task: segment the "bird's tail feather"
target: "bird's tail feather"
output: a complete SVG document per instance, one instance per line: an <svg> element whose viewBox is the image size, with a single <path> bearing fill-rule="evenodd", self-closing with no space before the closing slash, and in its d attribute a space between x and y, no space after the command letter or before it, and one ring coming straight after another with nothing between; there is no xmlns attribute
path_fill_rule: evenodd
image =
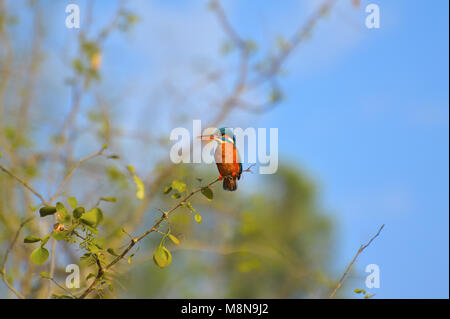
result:
<svg viewBox="0 0 450 319"><path fill-rule="evenodd" d="M235 191L237 188L237 183L236 178L225 178L223 182L223 189L226 190L231 191Z"/></svg>

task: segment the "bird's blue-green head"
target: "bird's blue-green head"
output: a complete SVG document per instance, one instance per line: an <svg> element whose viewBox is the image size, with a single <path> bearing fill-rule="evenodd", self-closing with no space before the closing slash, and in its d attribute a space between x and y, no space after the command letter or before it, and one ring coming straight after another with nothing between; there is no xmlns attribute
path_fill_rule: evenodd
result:
<svg viewBox="0 0 450 319"><path fill-rule="evenodd" d="M218 129L214 134L208 135L203 135L199 137L200 139L205 140L215 140L220 143L228 143L235 144L235 136L232 129L227 127L225 127Z"/></svg>

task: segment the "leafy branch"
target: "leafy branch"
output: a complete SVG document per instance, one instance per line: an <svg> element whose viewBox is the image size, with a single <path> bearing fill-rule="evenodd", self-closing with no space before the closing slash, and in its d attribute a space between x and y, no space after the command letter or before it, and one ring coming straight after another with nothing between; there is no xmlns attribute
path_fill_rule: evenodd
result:
<svg viewBox="0 0 450 319"><path fill-rule="evenodd" d="M161 216L152 227L139 236L131 238L131 239L127 247L108 264L104 267L101 266L101 264L97 263L98 267L98 271L96 276L94 280L86 290L81 294L79 298L82 299L86 298L97 286L101 280L105 272L117 263L126 256L129 251L139 242L151 233L159 231L157 229L163 221L167 220L170 214L179 208L190 205L188 201L191 197L198 193L210 188L213 185L221 179L217 178L205 186L198 187L198 188L191 192L183 198L174 206L168 211L163 211Z"/></svg>
<svg viewBox="0 0 450 319"><path fill-rule="evenodd" d="M104 144L100 150L79 160L73 166L68 172L54 194L49 200L45 200L44 196L36 190L27 182L23 179L4 166L0 164L0 169L16 180L37 197L39 198L44 206L40 211L40 216L43 217L57 213L60 222L55 224L56 229L42 238L34 236L28 236L25 240L26 243L31 243L40 241L41 245L33 251L30 257L33 262L39 265L46 261L49 256L49 252L44 247L52 235L65 229L61 222L67 221L67 212L60 202L54 207L50 206L70 179L76 169L85 162L98 156L102 155L107 146ZM24 225L29 222L32 218L29 218L22 223L5 255L2 265L1 274L3 280L9 289L18 297L22 299L24 296L20 293L11 285L7 279L5 269L9 252L11 251L16 242L20 232ZM53 245L52 249L50 271L50 276L53 276L54 269L55 245ZM59 231L58 227L63 227Z"/></svg>

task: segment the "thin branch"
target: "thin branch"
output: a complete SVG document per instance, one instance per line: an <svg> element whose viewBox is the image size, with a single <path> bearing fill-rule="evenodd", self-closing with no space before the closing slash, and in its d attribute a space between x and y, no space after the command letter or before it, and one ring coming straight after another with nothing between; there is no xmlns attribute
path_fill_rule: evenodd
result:
<svg viewBox="0 0 450 319"><path fill-rule="evenodd" d="M75 298L75 297L71 292L61 285L52 277L50 278L45 278L47 279L51 282L52 282L58 287Z"/></svg>
<svg viewBox="0 0 450 319"><path fill-rule="evenodd" d="M102 147L99 151L95 153L81 159L69 170L66 176L62 182L58 187L56 191L52 197L50 198L49 203L53 202L54 199L58 196L60 192L68 181L69 181L74 171L83 163L89 160L98 156L102 155L104 150L106 149L106 147Z"/></svg>
<svg viewBox="0 0 450 319"><path fill-rule="evenodd" d="M106 148L104 145L99 151L95 153L81 159L71 168L62 182L57 189L53 196L50 198L49 203L52 203L69 180L75 170L83 163L91 159L101 155L103 154L103 152ZM49 275L53 278L55 267L56 240L53 239L52 245L51 248L51 257L50 264ZM52 290L50 284L48 288L48 292L47 296L50 297L52 293Z"/></svg>
<svg viewBox="0 0 450 319"><path fill-rule="evenodd" d="M53 279L55 269L56 251L56 245L57 243L55 239L52 239L51 250L51 256L49 270L50 275ZM47 299L51 298L52 292L51 284L49 282L47 293ZM57 221L56 220L56 216L53 216L53 222Z"/></svg>
<svg viewBox="0 0 450 319"><path fill-rule="evenodd" d="M371 238L367 244L363 245L361 245L353 259L347 267L344 273L340 279L337 285L330 295L329 296L330 299L333 298L336 293L341 287L344 280L352 266L355 262L357 258L372 242L376 237L378 237L381 231L384 227L384 223L379 229L377 233Z"/></svg>
<svg viewBox="0 0 450 319"><path fill-rule="evenodd" d="M43 196L32 187L30 186L28 182L24 181L24 180L13 173L8 169L2 165L0 163L0 169L6 173L10 176L18 181L26 188L39 198L42 202L43 204L48 205L47 202Z"/></svg>
<svg viewBox="0 0 450 319"><path fill-rule="evenodd" d="M214 7L214 12L215 12L219 22L227 34L237 47L240 47L241 49L245 49L245 43L239 35L234 29L230 23L226 15L224 10L221 6L219 1L215 0L213 0L212 3Z"/></svg>
<svg viewBox="0 0 450 319"><path fill-rule="evenodd" d="M298 29L296 33L292 37L289 42L287 48L282 51L278 56L271 61L270 66L267 71L262 73L260 78L258 78L248 86L253 87L260 85L266 79L275 75L279 71L282 64L294 50L297 47L302 43L304 39L308 38L317 24L320 19L326 16L326 15L332 8L335 4L337 0L327 0L317 9L307 21L305 25Z"/></svg>
<svg viewBox="0 0 450 319"><path fill-rule="evenodd" d="M157 231L157 229L162 222L167 219L169 215L179 208L186 204L186 203L192 196L201 191L204 187L209 187L221 180L217 178L205 186L202 186L196 189L187 195L182 199L173 207L169 210L163 213L162 215L155 224L141 235L137 237L131 239L130 242L123 252L111 261L109 264L102 268L99 265L99 271L96 277L89 287L83 292L79 298L82 299L86 298L96 287L98 283L101 279L105 271L109 269L126 256L127 253L140 241L148 235L153 232ZM250 170L248 169L244 172L249 172Z"/></svg>
<svg viewBox="0 0 450 319"><path fill-rule="evenodd" d="M10 245L6 251L5 255L3 259L1 268L0 272L2 276L2 279L7 287L19 298L21 299L25 299L25 296L15 289L13 285L8 281L6 274L6 266L8 258L8 257L14 246L17 241L17 240L22 229L26 224L34 218L35 217L30 217L23 221L20 225Z"/></svg>

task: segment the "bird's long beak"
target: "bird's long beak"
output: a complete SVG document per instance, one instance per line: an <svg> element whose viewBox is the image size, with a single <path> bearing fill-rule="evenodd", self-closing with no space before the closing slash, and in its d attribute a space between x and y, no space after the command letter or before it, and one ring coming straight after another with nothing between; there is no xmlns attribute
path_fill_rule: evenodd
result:
<svg viewBox="0 0 450 319"><path fill-rule="evenodd" d="M215 139L215 135L201 135L203 136L198 136L199 139L204 140L213 140Z"/></svg>

